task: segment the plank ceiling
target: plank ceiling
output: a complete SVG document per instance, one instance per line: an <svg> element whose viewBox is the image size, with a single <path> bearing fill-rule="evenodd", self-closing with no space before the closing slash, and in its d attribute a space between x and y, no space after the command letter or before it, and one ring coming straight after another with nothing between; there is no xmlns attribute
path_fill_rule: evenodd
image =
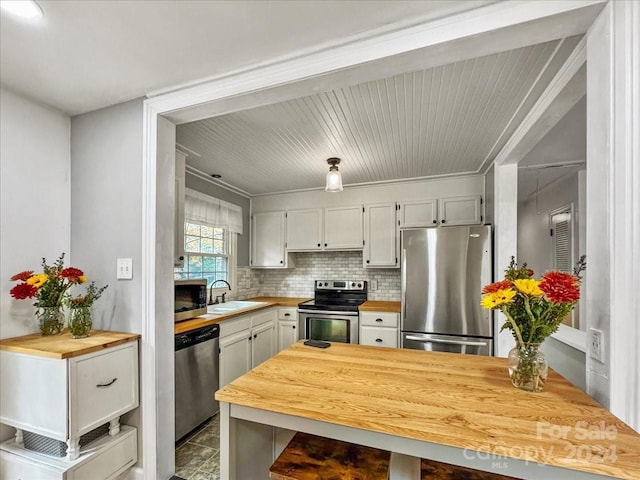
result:
<svg viewBox="0 0 640 480"><path fill-rule="evenodd" d="M345 185L423 177L483 173L555 75L580 39L572 37L423 70L404 73L389 78L341 88L289 101L228 114L177 126L177 143L198 154L189 154L187 165L208 174L220 174L224 182L250 195L323 187L328 168L326 158L341 157L340 171Z"/></svg>

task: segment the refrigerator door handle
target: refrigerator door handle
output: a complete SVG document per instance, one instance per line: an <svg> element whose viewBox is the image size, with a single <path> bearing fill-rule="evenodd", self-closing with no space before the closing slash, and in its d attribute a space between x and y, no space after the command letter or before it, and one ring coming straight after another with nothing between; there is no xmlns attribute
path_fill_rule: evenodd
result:
<svg viewBox="0 0 640 480"><path fill-rule="evenodd" d="M401 293L402 291L401 300L401 311L402 313L401 324L404 325L404 316L406 315L406 311L405 307L406 303L406 257L407 257L406 253L406 249L402 249L401 256Z"/></svg>
<svg viewBox="0 0 640 480"><path fill-rule="evenodd" d="M419 341L417 342L428 343L453 344L454 345L477 346L488 346L487 342L479 341L448 340L446 339L438 339L427 337L422 337L407 335L405 338L408 340Z"/></svg>

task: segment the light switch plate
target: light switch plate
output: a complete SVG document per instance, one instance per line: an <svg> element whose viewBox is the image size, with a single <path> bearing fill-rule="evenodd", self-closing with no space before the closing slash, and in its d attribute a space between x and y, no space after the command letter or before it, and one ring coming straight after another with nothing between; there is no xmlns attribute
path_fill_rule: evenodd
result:
<svg viewBox="0 0 640 480"><path fill-rule="evenodd" d="M117 258L117 272L116 279L133 279L132 262L132 258Z"/></svg>

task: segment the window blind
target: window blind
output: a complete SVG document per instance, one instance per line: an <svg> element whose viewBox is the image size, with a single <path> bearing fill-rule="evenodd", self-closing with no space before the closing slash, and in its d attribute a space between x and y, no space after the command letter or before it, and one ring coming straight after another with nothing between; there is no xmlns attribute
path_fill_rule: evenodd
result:
<svg viewBox="0 0 640 480"><path fill-rule="evenodd" d="M228 230L239 234L243 234L242 207L216 198L188 188L185 191L185 220L197 223L205 224L220 228L224 228Z"/></svg>

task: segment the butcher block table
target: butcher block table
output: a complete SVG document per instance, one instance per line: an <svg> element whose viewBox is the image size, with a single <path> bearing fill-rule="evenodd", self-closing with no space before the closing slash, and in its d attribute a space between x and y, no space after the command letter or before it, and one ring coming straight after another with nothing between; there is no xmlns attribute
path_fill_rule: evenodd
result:
<svg viewBox="0 0 640 480"><path fill-rule="evenodd" d="M513 388L507 374L506 359L500 358L333 343L326 349L310 347L298 342L218 391L215 398L221 402L221 479L226 480L267 479L270 465L296 431L392 451L390 479L419 479L420 457L524 479L584 479L607 478L640 479L640 435L554 371L550 371L543 393L531 393Z"/></svg>

